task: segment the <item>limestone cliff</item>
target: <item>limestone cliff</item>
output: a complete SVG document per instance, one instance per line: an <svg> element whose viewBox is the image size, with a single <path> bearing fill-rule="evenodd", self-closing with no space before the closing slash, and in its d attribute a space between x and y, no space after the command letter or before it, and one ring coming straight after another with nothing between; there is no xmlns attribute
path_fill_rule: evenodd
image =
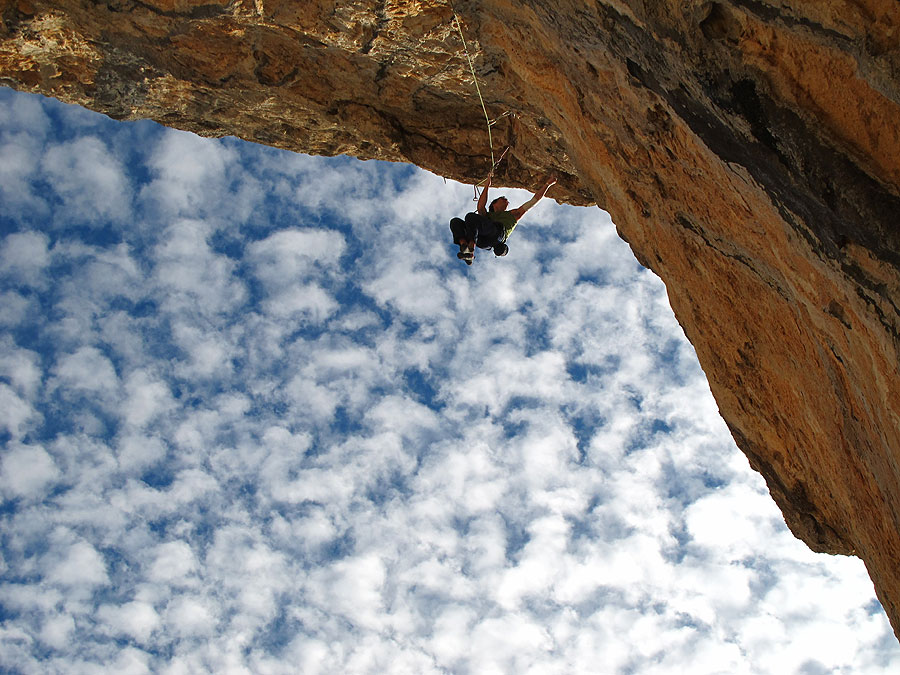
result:
<svg viewBox="0 0 900 675"><path fill-rule="evenodd" d="M664 278L675 313L696 348L723 416L741 448L764 477L791 530L815 550L861 556L896 632L900 627L900 394L897 382L900 333L900 4L895 0L730 0L719 2L693 0L455 0L491 117L497 146L512 146L498 182L529 188L551 170L562 180L550 195L573 204L597 204L610 212L640 261ZM459 180L476 181L489 169L484 120L448 0L0 0L0 83L77 103L121 119L148 118L205 135L230 135L297 151L407 161Z"/></svg>

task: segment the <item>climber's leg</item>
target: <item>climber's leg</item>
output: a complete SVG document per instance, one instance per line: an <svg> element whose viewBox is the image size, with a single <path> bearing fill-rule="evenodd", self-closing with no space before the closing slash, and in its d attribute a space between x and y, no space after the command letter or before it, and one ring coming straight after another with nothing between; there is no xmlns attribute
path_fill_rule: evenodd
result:
<svg viewBox="0 0 900 675"><path fill-rule="evenodd" d="M450 222L450 227L453 237L453 243L458 245L463 240L469 240L466 222L459 218L453 218Z"/></svg>

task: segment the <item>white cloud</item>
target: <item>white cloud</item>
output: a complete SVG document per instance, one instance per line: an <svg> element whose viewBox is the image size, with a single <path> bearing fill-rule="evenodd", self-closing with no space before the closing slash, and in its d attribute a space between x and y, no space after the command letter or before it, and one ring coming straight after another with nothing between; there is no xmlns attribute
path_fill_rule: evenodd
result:
<svg viewBox="0 0 900 675"><path fill-rule="evenodd" d="M175 407L175 403L167 384L146 371L133 371L129 375L124 387L126 398L122 405L123 416L126 423L131 427L141 428L147 425L150 421Z"/></svg>
<svg viewBox="0 0 900 675"><path fill-rule="evenodd" d="M161 545L156 548L153 562L148 574L150 580L159 583L172 584L176 586L187 585L198 566L196 558L189 544L184 541L172 541Z"/></svg>
<svg viewBox="0 0 900 675"><path fill-rule="evenodd" d="M58 211L64 221L102 225L110 221L121 222L127 219L131 212L131 191L121 163L109 150L105 143L96 137L84 136L68 142L51 146L42 159L41 166L51 186L63 201L64 208Z"/></svg>
<svg viewBox="0 0 900 675"><path fill-rule="evenodd" d="M181 506L202 499L210 493L216 491L219 487L215 479L204 471L193 469L186 469L178 474L171 487L167 492L165 502L166 507L173 510Z"/></svg>
<svg viewBox="0 0 900 675"><path fill-rule="evenodd" d="M472 628L472 644L470 650L476 656L470 668L486 673L536 672L540 670L539 664L552 648L553 644L545 628L539 625L534 619L523 614L509 614L502 617L491 617L485 619Z"/></svg>
<svg viewBox="0 0 900 675"><path fill-rule="evenodd" d="M112 635L129 637L140 644L147 644L150 640L153 633L160 625L160 617L152 605L148 603L139 601L133 601L122 605L101 605L97 611L98 618L106 624L106 631Z"/></svg>
<svg viewBox="0 0 900 675"><path fill-rule="evenodd" d="M175 313L189 311L210 315L231 310L245 301L246 295L244 284L233 276L235 266L226 256L215 253L207 243L212 229L206 222L195 220L178 220L168 227L154 253L156 261L154 273L155 281L165 292L168 308Z"/></svg>
<svg viewBox="0 0 900 675"><path fill-rule="evenodd" d="M34 499L43 496L47 487L59 478L60 473L52 457L41 446L14 444L6 450L0 462L0 486L7 497L22 497ZM0 390L0 406L3 406L2 390Z"/></svg>
<svg viewBox="0 0 900 675"><path fill-rule="evenodd" d="M48 555L45 564L45 579L50 583L69 587L90 588L107 584L109 580L105 562L101 554L87 541L76 541L58 548Z"/></svg>
<svg viewBox="0 0 900 675"><path fill-rule="evenodd" d="M16 292L8 291L4 293L0 293L0 327L6 327L11 328L16 326L23 322L29 315L29 300Z"/></svg>
<svg viewBox="0 0 900 675"><path fill-rule="evenodd" d="M368 555L337 562L327 568L314 571L311 575L310 591L315 603L331 612L336 612L348 621L353 627L379 631L386 627L386 609L383 597L384 587L386 580L386 569L382 560L376 555Z"/></svg>
<svg viewBox="0 0 900 675"><path fill-rule="evenodd" d="M120 467L125 471L140 471L154 465L165 457L167 450L165 443L158 437L135 435L127 435L120 439L117 448L117 455Z"/></svg>
<svg viewBox="0 0 900 675"><path fill-rule="evenodd" d="M237 206L222 198L228 194L228 168L236 159L233 151L220 141L211 141L187 132L167 130L153 149L147 163L156 177L142 189L141 196L164 218L180 215L209 214L225 219L233 217L228 210Z"/></svg>
<svg viewBox="0 0 900 675"><path fill-rule="evenodd" d="M324 386L318 384L299 374L291 380L284 389L287 400L291 402L297 415L319 422L326 422L332 419L334 415L340 400L339 394Z"/></svg>
<svg viewBox="0 0 900 675"><path fill-rule="evenodd" d="M49 646L57 650L64 650L70 643L71 636L75 629L75 623L73 617L68 614L56 614L46 619L43 624L40 633L40 639Z"/></svg>
<svg viewBox="0 0 900 675"><path fill-rule="evenodd" d="M227 164L235 159L234 153L227 149L219 142L206 140L188 132L166 129L148 164L160 174L160 178L173 184L193 187L219 183L224 180Z"/></svg>
<svg viewBox="0 0 900 675"><path fill-rule="evenodd" d="M43 138L50 130L50 120L41 102L41 98L37 96L25 96L12 94L12 96L3 96L2 103L0 107L0 121L5 132L18 129L23 130L39 138Z"/></svg>
<svg viewBox="0 0 900 675"><path fill-rule="evenodd" d="M245 527L234 526L217 530L213 544L205 557L205 573L216 579L217 584L230 590L229 603L238 615L232 621L238 624L234 627L240 630L253 630L261 628L274 619L278 612L278 597L291 588L295 572L289 569L287 557L281 552L276 551L258 537L257 533Z"/></svg>
<svg viewBox="0 0 900 675"><path fill-rule="evenodd" d="M345 238L340 232L320 229L290 229L279 231L260 241L255 242L248 247L248 255L255 267L255 274L271 286L280 287L305 279L314 266L330 267L334 265L344 253L346 246Z"/></svg>
<svg viewBox="0 0 900 675"><path fill-rule="evenodd" d="M54 252L70 258L84 258L83 273L77 281L78 288L72 290L82 295L88 295L98 302L107 302L119 297L133 299L140 296L142 292L143 276L128 247L123 244L105 249L84 248L70 244L58 245Z"/></svg>
<svg viewBox="0 0 900 675"><path fill-rule="evenodd" d="M33 397L37 393L42 377L42 371L39 365L39 355L34 351L18 348L8 341L0 341L0 376L7 378L16 390L21 394L29 398Z"/></svg>
<svg viewBox="0 0 900 675"><path fill-rule="evenodd" d="M179 637L185 638L204 637L209 636L216 630L218 619L214 610L209 603L199 596L182 596L174 599L167 606L164 615L164 629Z"/></svg>
<svg viewBox="0 0 900 675"><path fill-rule="evenodd" d="M81 347L76 352L62 357L53 370L55 376L50 388L60 388L67 392L91 392L106 398L115 395L119 388L119 379L111 362L100 350L94 347Z"/></svg>
<svg viewBox="0 0 900 675"><path fill-rule="evenodd" d="M36 188L32 182L38 174L45 138L49 130L49 120L37 98L15 96L0 98L0 201L9 209L22 209L27 220L36 220L46 217L48 210L45 201L39 196L42 191Z"/></svg>
<svg viewBox="0 0 900 675"><path fill-rule="evenodd" d="M45 282L45 268L50 264L50 256L48 248L49 239L45 234L31 231L8 234L4 239L0 253L0 274L11 277L14 283L40 286Z"/></svg>
<svg viewBox="0 0 900 675"><path fill-rule="evenodd" d="M492 415L497 415L508 405L513 397L526 397L552 405L563 400L568 378L565 369L565 361L561 354L550 352L541 352L532 357L527 357L510 349L494 348L485 355L482 367L465 378L460 378L448 384L454 400L461 404L486 408ZM468 346L464 341L461 347L464 351Z"/></svg>
<svg viewBox="0 0 900 675"><path fill-rule="evenodd" d="M269 298L263 305L265 312L270 315L283 318L299 315L306 317L313 324L321 323L330 317L338 309L338 304L330 294L318 285L312 284L307 284L287 288Z"/></svg>
<svg viewBox="0 0 900 675"><path fill-rule="evenodd" d="M27 431L30 423L37 418L38 414L29 402L23 399L11 388L5 384L0 384L0 428L8 432L15 438L21 438Z"/></svg>
<svg viewBox="0 0 900 675"><path fill-rule="evenodd" d="M411 269L398 260L378 278L364 285L366 292L376 299L380 305L390 307L400 312L418 318L434 318L446 312L451 300L441 278L432 270Z"/></svg>
<svg viewBox="0 0 900 675"><path fill-rule="evenodd" d="M738 560L754 555L759 538L769 532L771 537L775 535L775 523L780 514L772 508L771 500L746 485L731 484L691 504L685 514L685 522L694 544L710 548L710 554L718 556L726 563L730 560Z"/></svg>
<svg viewBox="0 0 900 675"><path fill-rule="evenodd" d="M228 333L212 329L208 326L199 327L191 323L179 321L173 326L172 333L177 344L188 357L178 364L177 371L182 378L194 380L225 377L232 372L231 360L234 354L234 349Z"/></svg>
<svg viewBox="0 0 900 675"><path fill-rule="evenodd" d="M30 183L38 168L40 144L30 135L22 134L12 137L4 134L0 143L0 194L5 205L23 207L41 215L48 211L45 201L39 197L37 190L33 189Z"/></svg>
<svg viewBox="0 0 900 675"><path fill-rule="evenodd" d="M119 675L146 675L153 672L149 665L150 659L150 655L132 647L125 647L119 652L115 662L105 666L106 671L112 674Z"/></svg>
<svg viewBox="0 0 900 675"><path fill-rule="evenodd" d="M268 288L268 298L262 306L267 314L281 318L303 315L314 323L320 323L333 314L338 306L332 295L319 284L306 281L314 274L333 269L346 249L345 237L337 232L319 229L291 229L279 231L260 241L251 244L248 248L248 257L254 267L255 274Z"/></svg>

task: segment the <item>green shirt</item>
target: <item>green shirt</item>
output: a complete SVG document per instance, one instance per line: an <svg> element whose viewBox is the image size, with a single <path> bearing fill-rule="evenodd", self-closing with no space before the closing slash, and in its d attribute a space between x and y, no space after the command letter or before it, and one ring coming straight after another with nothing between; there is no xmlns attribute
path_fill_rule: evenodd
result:
<svg viewBox="0 0 900 675"><path fill-rule="evenodd" d="M516 227L517 219L514 213L507 211L488 211L487 216L489 219L500 226L502 230L502 235L498 241L505 242Z"/></svg>

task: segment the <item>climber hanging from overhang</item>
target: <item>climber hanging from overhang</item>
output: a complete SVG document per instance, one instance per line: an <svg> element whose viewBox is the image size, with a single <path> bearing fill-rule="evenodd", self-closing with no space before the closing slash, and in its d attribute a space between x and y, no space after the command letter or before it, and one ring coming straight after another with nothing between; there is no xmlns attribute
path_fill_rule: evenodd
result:
<svg viewBox="0 0 900 675"><path fill-rule="evenodd" d="M508 147L495 162L491 128L501 118L510 114L509 110L495 120L491 120L488 114L462 30L460 21L452 5L448 0L470 69L477 94L481 103L487 125L488 142L491 158L491 169L488 178L475 186L476 196L478 192L478 186L484 184L483 190L477 198L477 211L466 214L465 219L453 218L450 223L454 244L460 245L457 257L469 265L473 263L475 247L493 250L496 256L505 256L508 252L507 239L515 228L519 219L546 194L547 190L556 182L555 178L549 178L530 200L513 210L508 210L509 203L505 196L497 197L486 209L488 192L494 172L508 151Z"/></svg>
<svg viewBox="0 0 900 675"><path fill-rule="evenodd" d="M493 173L491 172L484 183L484 188L478 200L477 211L466 214L465 219L453 218L450 222L450 228L453 235L453 242L459 246L457 257L470 266L474 259L474 250L476 246L485 249L492 249L496 256L505 256L509 250L506 241L515 228L519 219L546 194L550 187L556 183L556 179L551 176L534 194L532 198L517 208L508 210L509 202L505 196L496 197L487 207L488 192Z"/></svg>

